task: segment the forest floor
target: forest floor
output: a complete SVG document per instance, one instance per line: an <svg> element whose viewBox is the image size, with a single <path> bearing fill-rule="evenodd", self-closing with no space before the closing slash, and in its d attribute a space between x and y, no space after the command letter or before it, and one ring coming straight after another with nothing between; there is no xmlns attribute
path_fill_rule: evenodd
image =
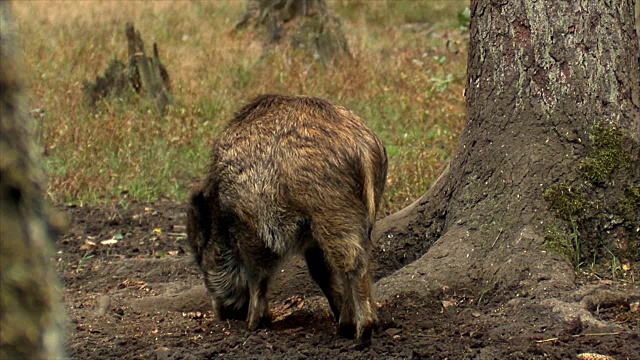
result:
<svg viewBox="0 0 640 360"><path fill-rule="evenodd" d="M542 307L534 296L506 299L459 289L444 289L438 294L407 293L379 301L380 326L369 346L361 346L335 335L335 325L326 301L310 278L301 259L294 259L285 265L270 288L270 301L273 323L270 329L248 331L243 321L218 321L213 316L209 298L196 267L192 262L185 238L185 219L183 205L160 200L154 204L129 203L127 207L64 207L72 223L67 235L58 240L57 267L65 287L65 300L70 319L68 333L68 352L72 359L206 359L214 358L259 359L275 358L282 359L324 358L347 359L415 359L586 359L584 352L607 355L614 359L640 359L638 292L637 282L595 278L581 278L578 288L620 291L631 295L624 301L616 300L597 307L591 311L599 326L586 326L580 321L563 321ZM388 274L396 269L378 269L377 274Z"/></svg>

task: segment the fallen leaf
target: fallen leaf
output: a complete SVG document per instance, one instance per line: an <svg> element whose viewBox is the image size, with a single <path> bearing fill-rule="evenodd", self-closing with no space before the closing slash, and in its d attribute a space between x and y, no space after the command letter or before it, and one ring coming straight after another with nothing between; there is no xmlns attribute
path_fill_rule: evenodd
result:
<svg viewBox="0 0 640 360"><path fill-rule="evenodd" d="M639 311L640 306L640 302L636 301L629 304L630 310L630 312L635 313Z"/></svg>
<svg viewBox="0 0 640 360"><path fill-rule="evenodd" d="M456 302L452 301L450 301L444 300L443 302L442 300L442 305L445 309L452 306L456 306L457 305Z"/></svg>
<svg viewBox="0 0 640 360"><path fill-rule="evenodd" d="M147 284L143 281L139 280L132 280L129 279L125 280L117 286L121 289L132 286L139 286L143 287Z"/></svg>
<svg viewBox="0 0 640 360"><path fill-rule="evenodd" d="M614 358L606 355L603 355L595 353L581 353L576 356L578 360L614 360Z"/></svg>
<svg viewBox="0 0 640 360"><path fill-rule="evenodd" d="M289 298L285 300L284 304L276 307L272 310L273 321L276 322L283 320L293 313L295 309L301 309L304 305L304 299L300 296L295 296Z"/></svg>
<svg viewBox="0 0 640 360"><path fill-rule="evenodd" d="M97 244L91 241L87 240L85 240L85 242L79 249L83 251L84 251L96 248L97 246Z"/></svg>
<svg viewBox="0 0 640 360"><path fill-rule="evenodd" d="M117 240L112 238L112 239L101 241L100 244L105 245L112 245L117 243L118 242Z"/></svg>
<svg viewBox="0 0 640 360"><path fill-rule="evenodd" d="M155 228L153 231L153 232L158 234L162 233L162 229L160 228Z"/></svg>
<svg viewBox="0 0 640 360"><path fill-rule="evenodd" d="M389 328L385 330L384 333L390 337L392 337L392 338L399 334L402 330L398 328Z"/></svg>
<svg viewBox="0 0 640 360"><path fill-rule="evenodd" d="M282 331L281 332L281 333L286 334L290 334L298 332L304 329L303 327L298 327L294 328L286 329Z"/></svg>
<svg viewBox="0 0 640 360"><path fill-rule="evenodd" d="M198 311L194 312L192 312L184 313L183 311L182 316L184 317L188 317L192 319L200 319L204 318L204 314Z"/></svg>

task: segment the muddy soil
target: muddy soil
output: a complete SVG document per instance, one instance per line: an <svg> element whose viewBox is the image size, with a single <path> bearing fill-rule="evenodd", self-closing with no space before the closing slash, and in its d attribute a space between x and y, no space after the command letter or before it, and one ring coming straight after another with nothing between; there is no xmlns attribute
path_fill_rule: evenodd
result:
<svg viewBox="0 0 640 360"><path fill-rule="evenodd" d="M335 325L326 301L308 275L302 259L295 259L285 265L271 287L270 296L273 324L271 328L250 332L242 321L218 321L213 316L209 299L199 274L189 255L185 237L185 218L182 205L164 201L153 204L130 203L125 207L63 207L71 221L71 231L58 241L57 268L66 288L64 300L70 317L67 350L72 359L266 359L270 358L287 359L376 359L576 359L587 353L608 355L615 359L640 359L640 348L637 282L612 280L605 277L582 279L580 286L629 293L623 301L618 299L590 309L600 325L591 327L579 321L562 321L534 298L518 296L516 291L511 299L480 292L475 289L441 289L440 293L424 294L405 292L379 304L380 326L370 346L359 346L335 335ZM383 261L384 254L378 251L381 260L377 270L378 277L394 272L393 262Z"/></svg>

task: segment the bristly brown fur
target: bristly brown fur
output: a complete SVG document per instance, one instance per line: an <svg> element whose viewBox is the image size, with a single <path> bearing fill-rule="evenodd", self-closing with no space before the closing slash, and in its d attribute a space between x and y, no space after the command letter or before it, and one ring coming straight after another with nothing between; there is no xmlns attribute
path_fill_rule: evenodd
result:
<svg viewBox="0 0 640 360"><path fill-rule="evenodd" d="M272 109L280 107L287 107L291 109L313 109L323 114L326 120L338 119L340 116L336 111L336 107L328 101L322 98L299 96L291 96L276 94L263 94L258 96L235 113L231 123L243 121L243 120L250 121L254 119L262 117L265 113Z"/></svg>
<svg viewBox="0 0 640 360"><path fill-rule="evenodd" d="M312 276L324 292L339 323L339 334L368 342L377 320L372 294L370 274L371 232L383 194L387 171L387 156L382 142L357 116L347 109L318 98L298 96L263 95L241 108L215 142L208 176L202 188L194 192L187 212L189 241L220 318L246 318L252 329L270 322L266 294L269 280L280 261L293 253L304 254Z"/></svg>

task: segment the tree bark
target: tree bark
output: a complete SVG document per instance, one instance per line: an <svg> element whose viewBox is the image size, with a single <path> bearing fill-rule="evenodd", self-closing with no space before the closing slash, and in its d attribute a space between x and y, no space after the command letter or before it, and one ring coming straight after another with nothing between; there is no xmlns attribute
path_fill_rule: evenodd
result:
<svg viewBox="0 0 640 360"><path fill-rule="evenodd" d="M457 151L447 170L425 195L409 207L380 221L374 235L379 244L378 259L399 266L419 259L378 283L379 292L383 300L403 291L426 293L445 287L467 289L498 299L515 289L534 298L552 297L574 288L574 266L611 251L620 259L639 260L640 186L638 147L640 112L640 70L633 0L559 2L555 1L500 0L488 1L473 0L466 95L468 120Z"/></svg>
<svg viewBox="0 0 640 360"><path fill-rule="evenodd" d="M0 359L59 359L64 357L62 346L64 309L61 303L62 295L58 287L58 279L51 263L53 236L53 229L62 226L59 218L46 206L43 195L43 173L38 161L38 153L31 139L32 120L26 113L21 75L23 70L22 59L17 53L9 11L9 5L4 1L0 1L0 90L0 286Z"/></svg>

